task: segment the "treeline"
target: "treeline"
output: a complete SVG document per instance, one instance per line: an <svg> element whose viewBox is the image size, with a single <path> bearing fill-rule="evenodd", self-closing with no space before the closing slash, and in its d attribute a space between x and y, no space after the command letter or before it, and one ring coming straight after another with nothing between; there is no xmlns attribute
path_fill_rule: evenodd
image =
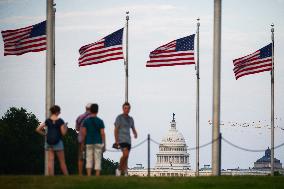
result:
<svg viewBox="0 0 284 189"><path fill-rule="evenodd" d="M23 108L18 108L12 107L4 114L0 120L0 174L44 174L44 138L35 132L36 127L39 125L39 121L34 114L28 112ZM77 174L77 160L78 154L77 134L74 129L69 128L67 135L63 137L65 154L66 161L68 168L69 174ZM118 163L104 158L102 162L102 175L114 174L115 170L118 166ZM60 174L59 164L57 160L55 162L55 173Z"/></svg>

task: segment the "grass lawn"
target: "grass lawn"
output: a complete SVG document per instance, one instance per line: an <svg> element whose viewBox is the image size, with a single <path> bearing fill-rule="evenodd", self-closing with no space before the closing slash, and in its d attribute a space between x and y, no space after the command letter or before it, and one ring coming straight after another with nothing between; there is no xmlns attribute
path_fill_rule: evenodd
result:
<svg viewBox="0 0 284 189"><path fill-rule="evenodd" d="M190 178L172 177L157 177L153 178L127 177L115 177L111 176L93 177L88 177L70 176L66 177L62 176L49 177L39 176L0 176L0 188L3 189L9 188L10 189L24 188L31 189L41 189L50 188L54 189L61 188L76 188L85 189L89 188L96 189L127 189L131 188L140 189L175 189L173 188L182 189L197 189L206 188L230 189L284 189L284 177L282 176L275 177L263 176L237 176L207 177Z"/></svg>

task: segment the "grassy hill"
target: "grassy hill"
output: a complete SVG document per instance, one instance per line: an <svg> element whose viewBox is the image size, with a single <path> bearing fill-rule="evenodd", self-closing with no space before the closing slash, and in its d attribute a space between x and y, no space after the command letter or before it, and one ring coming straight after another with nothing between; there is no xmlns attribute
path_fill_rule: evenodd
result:
<svg viewBox="0 0 284 189"><path fill-rule="evenodd" d="M137 177L115 177L111 176L95 177L88 177L70 176L66 177L60 176L51 177L37 176L0 176L0 189L15 189L19 188L36 189L43 189L50 188L55 189L59 188L62 189L66 188L95 189L128 189L132 188L139 189L188 189L271 189L284 189L284 177L282 176L277 177L261 176L241 176L203 177L194 178L168 177L143 178Z"/></svg>

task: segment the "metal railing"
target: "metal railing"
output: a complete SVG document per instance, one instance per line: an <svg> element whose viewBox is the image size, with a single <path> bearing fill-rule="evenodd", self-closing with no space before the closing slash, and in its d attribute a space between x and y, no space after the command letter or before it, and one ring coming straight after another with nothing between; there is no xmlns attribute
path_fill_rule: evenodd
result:
<svg viewBox="0 0 284 189"><path fill-rule="evenodd" d="M253 149L240 146L232 142L225 138L220 135L217 139L207 142L199 146L199 149L204 148L210 146L213 142L218 141L220 142L223 141L227 144L234 148L248 152L263 152L267 149ZM161 144L149 136L151 135L149 134L148 134L146 139L143 140L134 145L133 145L131 149L134 150L140 147L145 143L147 142L147 166L148 174L146 175L150 176L150 151L151 153L150 145L151 141L152 143L159 146ZM121 152L120 149L106 149L106 152ZM186 149L190 151L196 150L198 148L195 146L193 147L187 147ZM274 149L274 150L284 146L284 142L280 144L275 146Z"/></svg>

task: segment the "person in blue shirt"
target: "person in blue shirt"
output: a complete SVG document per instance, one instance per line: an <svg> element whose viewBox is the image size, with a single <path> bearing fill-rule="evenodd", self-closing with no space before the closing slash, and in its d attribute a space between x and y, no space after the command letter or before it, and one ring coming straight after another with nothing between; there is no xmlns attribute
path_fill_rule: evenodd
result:
<svg viewBox="0 0 284 189"><path fill-rule="evenodd" d="M130 111L131 108L130 103L126 102L122 105L123 113L119 115L118 115L116 119L114 124L115 128L114 131L115 139L115 143L114 145L121 149L122 153L122 155L120 159L120 163L118 169L116 169L116 176L120 176L123 172L124 176L128 176L128 161L129 155L131 148L131 138L130 131L132 130L135 140L137 137L137 132L134 123L134 119L129 115Z"/></svg>
<svg viewBox="0 0 284 189"><path fill-rule="evenodd" d="M97 117L98 111L98 105L96 104L92 104L90 108L90 116L86 119L84 120L82 130L82 143L86 143L86 163L87 175L91 177L92 169L93 168L94 168L96 172L96 176L100 176L101 167L102 153L105 152L105 145L106 147L105 140L105 133L104 128L105 128L103 120Z"/></svg>

